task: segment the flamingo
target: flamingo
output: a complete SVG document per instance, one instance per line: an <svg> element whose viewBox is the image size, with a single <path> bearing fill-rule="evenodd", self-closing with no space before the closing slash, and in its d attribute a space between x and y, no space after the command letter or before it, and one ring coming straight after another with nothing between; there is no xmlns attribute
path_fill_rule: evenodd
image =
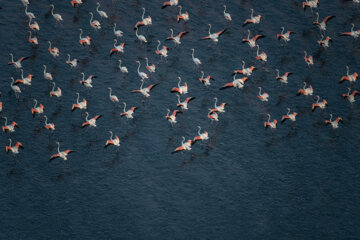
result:
<svg viewBox="0 0 360 240"><path fill-rule="evenodd" d="M269 94L265 92L261 94L262 87L261 89L261 87L257 87L259 88L259 93L257 97L262 101L264 102L265 100L267 103L269 96Z"/></svg>
<svg viewBox="0 0 360 240"><path fill-rule="evenodd" d="M8 54L11 56L11 61L7 63L9 64L7 65L14 65L15 68L18 69L22 68L22 63L21 65L22 61L23 61L29 58L30 57L22 57L18 60L14 62L13 54L12 53Z"/></svg>
<svg viewBox="0 0 360 240"><path fill-rule="evenodd" d="M97 6L96 10L101 17L102 18L108 18L108 16L105 11L101 11L101 9L99 12L100 3L99 2L95 3L97 4Z"/></svg>
<svg viewBox="0 0 360 240"><path fill-rule="evenodd" d="M60 98L62 95L62 91L58 86L56 92L55 90L55 86L56 86L55 82L53 82L53 86L52 91L49 92L50 96L57 96L55 97Z"/></svg>
<svg viewBox="0 0 360 240"><path fill-rule="evenodd" d="M49 161L50 163L53 159L57 158L61 158L65 161L67 160L67 156L71 153L75 151L71 150L68 150L70 149L63 151L60 152L60 143L58 141L56 142L58 146L57 150L58 152L57 154L53 154L50 158Z"/></svg>
<svg viewBox="0 0 360 240"><path fill-rule="evenodd" d="M52 45L50 41L48 41L49 45L49 46L48 50L51 55L53 55L54 58L58 56L59 56L59 49L57 47L51 48Z"/></svg>
<svg viewBox="0 0 360 240"><path fill-rule="evenodd" d="M282 30L280 34L277 34L277 38L280 39L284 40L285 42L289 42L290 40L290 35L296 33L292 31L287 31L284 35L284 27L281 27Z"/></svg>
<svg viewBox="0 0 360 240"><path fill-rule="evenodd" d="M142 20L136 23L135 27L133 28L135 29L141 26L145 26L153 24L152 23L152 19L149 15L147 18L144 18L145 12L145 8L142 8L143 12L142 16Z"/></svg>
<svg viewBox="0 0 360 240"><path fill-rule="evenodd" d="M80 27L79 43L83 46L88 45L90 45L91 41L91 38L88 36L84 37L84 38L82 37L83 31Z"/></svg>
<svg viewBox="0 0 360 240"><path fill-rule="evenodd" d="M126 66L121 66L121 64L122 60L118 60L119 62L119 66L118 66L121 72L124 73L128 73L128 70Z"/></svg>
<svg viewBox="0 0 360 240"><path fill-rule="evenodd" d="M124 116L128 119L133 119L133 115L134 111L138 108L136 107L131 107L127 112L126 109L126 102L123 102L124 106L123 114L122 112L120 115L121 117Z"/></svg>
<svg viewBox="0 0 360 240"><path fill-rule="evenodd" d="M351 89L349 88L348 87L348 91L347 93L342 95L344 98L345 100L345 98L348 99L351 104L354 102L355 102L355 95L358 94L360 95L359 91L355 90L350 94Z"/></svg>
<svg viewBox="0 0 360 240"><path fill-rule="evenodd" d="M29 36L28 41L34 45L38 45L38 38L36 36L32 37L32 32L30 31L28 31L30 35Z"/></svg>
<svg viewBox="0 0 360 240"><path fill-rule="evenodd" d="M305 12L306 8L306 7L310 7L311 11L312 11L313 8L317 8L319 1L320 0L304 0L306 1L302 3L302 6Z"/></svg>
<svg viewBox="0 0 360 240"><path fill-rule="evenodd" d="M351 36L355 38L355 39L359 37L360 35L360 28L359 30L355 30L354 32L354 28L355 26L352 22L352 27L350 32L345 32L340 34L340 36Z"/></svg>
<svg viewBox="0 0 360 240"><path fill-rule="evenodd" d="M70 54L66 54L68 55L68 60L66 61L66 65L67 64L72 68L77 66L78 62L79 61L75 58L72 60L70 60Z"/></svg>
<svg viewBox="0 0 360 240"><path fill-rule="evenodd" d="M197 141L202 141L207 140L209 139L208 134L207 130L206 132L205 130L202 134L200 131L201 131L201 127L199 125L198 128L198 136L197 136L193 139L193 143L195 143Z"/></svg>
<svg viewBox="0 0 360 240"><path fill-rule="evenodd" d="M156 69L155 65L154 64L150 65L148 63L148 59L149 58L145 57L146 63L146 68L149 72L154 73Z"/></svg>
<svg viewBox="0 0 360 240"><path fill-rule="evenodd" d="M224 5L224 16L227 21L231 21L232 19L230 14L228 13L226 13L226 5Z"/></svg>
<svg viewBox="0 0 360 240"><path fill-rule="evenodd" d="M353 74L349 75L349 68L350 67L346 66L347 71L346 76L343 76L340 80L339 82L341 83L346 80L347 81L351 82L355 82L358 77L358 75L355 71Z"/></svg>
<svg viewBox="0 0 360 240"><path fill-rule="evenodd" d="M15 155L19 153L19 148L23 148L22 149L24 148L22 144L20 143L22 142L17 142L15 146L11 146L12 142L11 138L9 138L9 146L6 146L5 148L6 152L9 152L10 151Z"/></svg>
<svg viewBox="0 0 360 240"><path fill-rule="evenodd" d="M243 26L244 26L249 23L258 24L259 24L261 19L261 15L260 14L254 17L253 14L254 10L252 8L251 11L251 15L250 19L246 19L243 24Z"/></svg>
<svg viewBox="0 0 360 240"><path fill-rule="evenodd" d="M304 59L306 63L308 66L309 67L314 64L313 62L313 58L310 54L308 58L307 56L307 52L305 51L304 51L305 57L304 55Z"/></svg>
<svg viewBox="0 0 360 240"><path fill-rule="evenodd" d="M109 146L109 145L113 145L119 147L120 145L120 140L118 136L115 136L115 138L113 138L113 132L111 131L109 131L110 135L110 139L106 141L106 143L104 147L105 148Z"/></svg>
<svg viewBox="0 0 360 240"><path fill-rule="evenodd" d="M172 153L174 153L186 150L189 151L191 150L192 140L190 139L185 142L185 137L182 136L182 139L181 146L176 148Z"/></svg>
<svg viewBox="0 0 360 240"><path fill-rule="evenodd" d="M171 1L167 1L163 3L162 8L162 9L167 7L168 6L177 6L178 4L178 0L169 0Z"/></svg>
<svg viewBox="0 0 360 240"><path fill-rule="evenodd" d="M187 94L188 92L188 86L186 82L185 83L184 85L180 86L181 78L182 77L178 77L179 81L178 82L178 86L177 88L175 87L171 89L171 92L178 92L180 94Z"/></svg>
<svg viewBox="0 0 360 240"><path fill-rule="evenodd" d="M39 31L40 29L39 25L35 20L34 23L31 23L32 19L31 17L29 20L29 21L28 25L31 30L34 30Z"/></svg>
<svg viewBox="0 0 360 240"><path fill-rule="evenodd" d="M139 90L133 90L132 93L140 93L146 97L150 97L150 93L149 95L151 89L158 85L159 84L152 84L145 88L142 88L144 81L144 79L141 79L141 85Z"/></svg>
<svg viewBox="0 0 360 240"><path fill-rule="evenodd" d="M178 98L178 102L177 107L181 107L181 108L183 111L188 110L188 103L192 100L196 98L194 97L188 97L184 100L186 101L181 102L180 97L180 95L178 94L176 94Z"/></svg>
<svg viewBox="0 0 360 240"><path fill-rule="evenodd" d="M136 63L138 63L138 70L137 68L138 76L142 79L148 79L148 77L146 73L142 72L139 71L141 64L139 60L137 60Z"/></svg>
<svg viewBox="0 0 360 240"><path fill-rule="evenodd" d="M327 36L325 40L323 40L324 36L322 34L321 36L321 40L318 40L317 43L325 48L329 47L329 42L333 40L328 36Z"/></svg>
<svg viewBox="0 0 360 240"><path fill-rule="evenodd" d="M41 103L38 107L37 104L38 102L35 98L34 101L35 102L34 106L31 110L33 116L34 118L36 113L38 114L42 114L44 111L44 107Z"/></svg>
<svg viewBox="0 0 360 240"><path fill-rule="evenodd" d="M10 124L8 126L7 122L7 120L8 122L7 117L3 117L1 118L5 119L5 123L3 127L2 125L2 128L3 132L7 132L5 131L11 132L9 133L15 132L15 127L19 128L18 124L14 121Z"/></svg>
<svg viewBox="0 0 360 240"><path fill-rule="evenodd" d="M32 12L28 12L27 9L28 9L28 5L25 5L25 13L27 16L28 17L30 18L28 19L35 19L36 18L34 14Z"/></svg>
<svg viewBox="0 0 360 240"><path fill-rule="evenodd" d="M182 9L182 7L183 6L179 5L179 14L177 16L177 22L179 23L182 18L185 22L189 20L189 15L187 11L185 13L181 13Z"/></svg>
<svg viewBox="0 0 360 240"><path fill-rule="evenodd" d="M91 12L88 13L92 16L91 17L89 22L91 27L92 27L96 30L101 29L101 25L99 21L97 20L93 20L93 13Z"/></svg>
<svg viewBox="0 0 360 240"><path fill-rule="evenodd" d="M88 119L89 115L89 113L87 112L85 112L86 116L85 120L87 120L82 124L81 128L82 126L82 128L88 126L92 127L96 127L97 126L96 123L97 119L98 119L103 115L99 114L101 115L97 115L90 119Z"/></svg>
<svg viewBox="0 0 360 240"><path fill-rule="evenodd" d="M251 76L253 71L257 68L253 66L251 66L247 68L245 68L245 63L246 62L242 61L243 65L242 63L242 69L240 70L234 70L234 71L233 75L238 74L239 74L239 73L247 76Z"/></svg>
<svg viewBox="0 0 360 240"><path fill-rule="evenodd" d="M15 82L15 84L21 83L22 84L27 85L31 85L32 79L34 76L30 74L25 78L23 76L23 69L19 69L21 70L21 79L17 79Z"/></svg>
<svg viewBox="0 0 360 240"><path fill-rule="evenodd" d="M155 53L161 56L161 60L163 56L166 60L168 50L169 49L165 46L164 45L160 51L159 47L161 43L160 40L157 40L158 44L157 47L157 51L156 49Z"/></svg>
<svg viewBox="0 0 360 240"><path fill-rule="evenodd" d="M81 73L82 75L82 80L79 82L82 84L86 87L90 88L94 87L92 85L92 80L93 78L97 78L97 76L91 75L90 74L86 80L85 81L84 76L85 76L83 72Z"/></svg>
<svg viewBox="0 0 360 240"><path fill-rule="evenodd" d="M255 58L258 60L265 62L267 61L267 55L263 50L261 54L259 54L259 46L258 44L256 45L257 49L257 56Z"/></svg>
<svg viewBox="0 0 360 240"><path fill-rule="evenodd" d="M50 72L46 72L46 65L43 65L44 69L43 73L44 77L44 79L52 81L53 79L52 74Z"/></svg>
<svg viewBox="0 0 360 240"><path fill-rule="evenodd" d="M224 103L224 102L219 105L217 105L217 101L218 101L217 97L214 97L215 102L214 107L214 109L210 109L213 111L211 112L217 112L224 113L225 111L225 107L227 104L228 103Z"/></svg>
<svg viewBox="0 0 360 240"><path fill-rule="evenodd" d="M116 46L117 42L117 39L114 39L114 48L110 50L110 56L116 52L117 53L124 53L124 49L125 43L121 43L121 44Z"/></svg>
<svg viewBox="0 0 360 240"><path fill-rule="evenodd" d="M182 112L178 110L174 110L171 115L169 115L170 113L170 109L167 109L167 115L164 117L172 124L173 124L177 123L176 119L176 115L179 113L183 113Z"/></svg>
<svg viewBox="0 0 360 240"><path fill-rule="evenodd" d="M136 30L135 34L136 32L136 36L140 42L140 43L145 42L143 43L147 43L147 41L144 35L138 35L138 28L137 26Z"/></svg>
<svg viewBox="0 0 360 240"><path fill-rule="evenodd" d="M220 88L220 90L227 89L225 88L232 87L239 88L239 89L243 88L245 83L248 79L247 77L242 78L238 79L236 79L237 73L233 76L233 81L224 85L224 86Z"/></svg>
<svg viewBox="0 0 360 240"><path fill-rule="evenodd" d="M10 85L15 94L16 98L19 98L19 94L21 93L21 88L20 90L19 86L15 85L14 84L15 81L13 77L11 77L12 81Z"/></svg>
<svg viewBox="0 0 360 240"><path fill-rule="evenodd" d="M81 109L86 109L87 107L87 102L85 98L80 102L79 101L79 94L77 91L76 95L77 93L77 100L76 104L73 104L72 107L72 111L73 111L78 108L78 109L83 110Z"/></svg>
<svg viewBox="0 0 360 240"><path fill-rule="evenodd" d="M205 79L204 77L204 73L202 70L201 73L202 74L200 78L199 77L200 82L202 82L205 86L209 86L210 84L210 80L214 80L214 78L212 78L209 74Z"/></svg>
<svg viewBox="0 0 360 240"><path fill-rule="evenodd" d="M112 95L112 90L109 86L108 91L109 89L109 97L112 102L115 103L119 102L118 97L116 95Z"/></svg>
<svg viewBox="0 0 360 240"><path fill-rule="evenodd" d="M270 118L271 118L270 114L266 114L268 115L268 120L265 122L264 123L265 130L268 126L269 127L272 129L276 129L277 121L275 118L272 122L270 122Z"/></svg>
<svg viewBox="0 0 360 240"><path fill-rule="evenodd" d="M120 30L116 30L116 23L114 23L114 28L113 32L114 30L114 34L116 37L120 37L120 39L123 35L123 32Z"/></svg>
<svg viewBox="0 0 360 240"><path fill-rule="evenodd" d="M275 69L277 73L276 79L279 80L280 80L281 83L287 84L288 82L288 76L294 73L290 72L285 72L285 74L281 76L280 77L279 70L277 69Z"/></svg>
<svg viewBox="0 0 360 240"><path fill-rule="evenodd" d="M48 123L48 119L46 115L44 115L45 121L45 123L44 128L50 130L50 131L54 131L55 129L55 124L53 123Z"/></svg>
<svg viewBox="0 0 360 240"><path fill-rule="evenodd" d="M320 102L319 103L320 99L320 96L317 95L317 99L316 103L313 103L312 106L312 111L315 111L318 106L321 109L325 109L328 104L326 100L324 99Z"/></svg>
<svg viewBox="0 0 360 240"><path fill-rule="evenodd" d="M302 94L306 96L309 95L311 96L313 93L313 89L311 85L309 85L309 88L306 88L306 82L302 82L304 83L304 87L298 91L297 96L298 94L298 96Z"/></svg>
<svg viewBox="0 0 360 240"><path fill-rule="evenodd" d="M294 112L290 114L290 108L287 108L288 111L287 114L282 117L281 123L282 123L287 119L291 120L292 122L296 121L296 116L299 115L295 112Z"/></svg>
<svg viewBox="0 0 360 240"><path fill-rule="evenodd" d="M214 42L217 43L219 41L218 38L221 35L225 32L225 29L215 33L211 34L210 29L211 31L211 24L207 24L209 25L209 29L208 31L209 35L205 37L201 38L201 40L210 39Z"/></svg>
<svg viewBox="0 0 360 240"><path fill-rule="evenodd" d="M182 36L188 33L187 31L185 32L181 32L176 36L174 37L173 33L173 29L170 29L171 33L171 34L172 35L165 40L173 40L173 41L175 44L175 46L181 44L181 41L180 40Z"/></svg>
<svg viewBox="0 0 360 240"><path fill-rule="evenodd" d="M330 114L330 118L329 120L325 120L325 123L326 125L331 124L331 125L333 128L334 129L338 128L338 126L339 122L343 122L342 118L341 117L337 117L333 122L332 120L333 114Z"/></svg>
<svg viewBox="0 0 360 240"><path fill-rule="evenodd" d="M209 119L211 119L213 121L219 121L218 116L218 114L214 111L211 110L213 109L208 109L209 111L208 115L207 115Z"/></svg>
<svg viewBox="0 0 360 240"><path fill-rule="evenodd" d="M72 6L75 7L79 6L83 3L82 0L72 0L71 3Z"/></svg>
<svg viewBox="0 0 360 240"><path fill-rule="evenodd" d="M194 53L195 49L194 48L190 49L192 50L192 59L196 66L199 67L197 66L201 65L201 61L197 58L194 57Z"/></svg>
<svg viewBox="0 0 360 240"><path fill-rule="evenodd" d="M54 5L52 4L50 5L52 9L51 8L51 13L53 17L54 17L57 22L63 21L63 19L61 15L56 13L55 15L54 12Z"/></svg>
<svg viewBox="0 0 360 240"><path fill-rule="evenodd" d="M324 18L322 22L319 22L319 14L320 13L316 12L317 18L315 22L313 22L313 24L318 26L320 30L321 32L321 30L326 31L326 25L327 21L335 17L336 16L328 16Z"/></svg>
<svg viewBox="0 0 360 240"><path fill-rule="evenodd" d="M247 42L251 48L255 47L256 45L256 40L262 37L265 37L262 35L256 35L252 38L250 40L250 33L251 33L249 29L248 31L248 35L247 39L242 39L242 42Z"/></svg>

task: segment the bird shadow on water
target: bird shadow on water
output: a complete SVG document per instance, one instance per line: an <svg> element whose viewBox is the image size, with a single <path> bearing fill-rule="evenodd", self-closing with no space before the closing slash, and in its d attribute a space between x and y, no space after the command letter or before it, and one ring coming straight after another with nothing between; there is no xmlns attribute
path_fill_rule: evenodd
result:
<svg viewBox="0 0 360 240"><path fill-rule="evenodd" d="M119 163L120 159L119 156L119 152L117 149L116 154L113 159L109 160L104 162L105 166L109 168L112 168Z"/></svg>

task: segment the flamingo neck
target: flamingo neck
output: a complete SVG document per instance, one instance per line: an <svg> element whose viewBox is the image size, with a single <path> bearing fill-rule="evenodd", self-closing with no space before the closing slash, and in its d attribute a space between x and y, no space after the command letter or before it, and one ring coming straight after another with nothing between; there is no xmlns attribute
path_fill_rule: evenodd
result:
<svg viewBox="0 0 360 240"><path fill-rule="evenodd" d="M35 101L34 107L32 108L36 108L37 102L37 100L33 100Z"/></svg>
<svg viewBox="0 0 360 240"><path fill-rule="evenodd" d="M58 153L60 153L60 144L61 143L57 142L58 148L57 147Z"/></svg>
<svg viewBox="0 0 360 240"><path fill-rule="evenodd" d="M79 94L77 94L77 104L79 104Z"/></svg>
<svg viewBox="0 0 360 240"><path fill-rule="evenodd" d="M142 21L144 18L145 12L145 8L143 8Z"/></svg>
<svg viewBox="0 0 360 240"><path fill-rule="evenodd" d="M140 91L141 89L142 91L142 87L144 83L144 81L141 81Z"/></svg>
<svg viewBox="0 0 360 240"><path fill-rule="evenodd" d="M157 51L159 51L159 47L161 43L159 40L157 47Z"/></svg>
<svg viewBox="0 0 360 240"><path fill-rule="evenodd" d="M53 84L52 92L54 92L55 88L55 84L56 85L54 81Z"/></svg>
<svg viewBox="0 0 360 240"><path fill-rule="evenodd" d="M90 20L90 25L91 23L93 18L93 14L91 13L90 12L91 17Z"/></svg>
<svg viewBox="0 0 360 240"><path fill-rule="evenodd" d="M201 128L199 125L198 129L199 127L198 134L198 135L202 135L200 134Z"/></svg>
<svg viewBox="0 0 360 240"><path fill-rule="evenodd" d="M211 28L211 24L209 24L209 30L208 31L210 36L212 34L210 32Z"/></svg>

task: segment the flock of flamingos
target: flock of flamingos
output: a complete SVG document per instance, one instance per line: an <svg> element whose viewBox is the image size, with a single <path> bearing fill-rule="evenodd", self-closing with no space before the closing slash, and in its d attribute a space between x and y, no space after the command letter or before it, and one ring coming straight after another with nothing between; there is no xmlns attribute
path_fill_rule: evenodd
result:
<svg viewBox="0 0 360 240"><path fill-rule="evenodd" d="M187 97L181 101L182 96L188 94L188 85L178 76L178 85L170 90L178 96L177 109L172 111L168 108L166 118L172 125L177 123L177 115L187 110L190 103L196 97ZM16 99L20 97L22 87L31 86L33 74L24 75L23 64L28 57L21 57L16 60L10 52L11 61L7 64L14 66L21 77L17 79L11 77L10 88L15 93ZM241 69L233 70L233 81L223 85L220 89L236 88L242 89L251 76L256 67L246 65L243 60ZM140 71L141 62L137 61L138 66L137 72L141 82L140 88L132 92L141 94L146 98L150 97L150 93L158 84L145 85L148 75L156 71L156 66L151 64L146 57L146 72ZM35 46L40 44L36 34L40 27L36 20L36 16L30 12L31 6L28 0L21 0L25 8L25 13L28 18L29 34L28 41ZM316 43L325 48L331 47L331 38L326 33L328 23L334 16L327 16L322 19L316 11L316 21L312 23L319 28L321 39ZM260 52L260 48L257 42L263 35L252 35L248 29L248 36L242 40L252 49L256 49L256 59L262 63L268 60L265 51ZM181 144L174 152L190 150L193 144L198 141L205 141L210 137L207 131L200 132L202 127L198 126L198 134L192 139L187 140L183 136ZM117 23L113 23L114 47L108 51L110 55L121 55L126 53L126 46L124 42L118 44L119 39L123 38L123 32L115 27ZM44 128L50 131L55 131L55 124L50 122L45 114L45 107L34 98L34 105L30 112L35 116L42 116L45 120ZM152 17L145 17L145 8L143 8L142 18L134 26L135 33L140 43L146 44L148 39L143 35L139 35L139 29L145 27L152 27ZM184 12L178 0L171 0L160 6L164 8L177 7L179 12L176 18L178 23L190 21L190 14L186 11ZM101 29L101 22L94 18L105 19L109 17L106 12L100 9L100 3L97 3L96 11L98 15L89 12L89 24L95 31ZM207 116L211 121L219 121L219 115L225 112L226 103L217 104L218 100L216 97L214 108L209 108ZM62 91L53 80L52 74L46 70L46 65L44 65L44 79L51 81L53 87L49 93L50 97L62 98ZM217 32L211 32L211 24L209 24L208 35L203 37L202 40L211 40L215 44L221 40L221 36L227 29L223 29ZM94 116L85 111L86 117L82 127L96 127L101 115ZM257 14L251 9L249 19L244 20L243 26L261 24L261 15ZM166 61L169 49L158 40L157 49L153 52L158 55L162 61ZM285 43L290 42L294 32L281 26L282 31L276 37ZM50 161L56 158L62 158L64 161L73 150L60 150L60 143L56 142L58 147L57 152L50 156ZM350 73L350 69L346 65L346 74L338 81L343 82L355 82L359 75L355 72ZM2 130L9 133L14 132L18 125L15 121L9 122L7 118L3 115L4 123ZM72 110L87 110L87 102L84 97L80 102L80 94L76 93L78 98L72 106ZM342 121L342 117L330 115L330 120L324 120L324 124L336 129ZM181 44L182 37L189 32L184 31L175 35L171 28L171 34L166 40L173 41L176 46ZM318 108L324 110L327 106L327 100L316 95L317 99L310 107L314 111ZM24 147L19 141L12 145L11 137L5 151L11 152L15 155L19 153L19 149ZM125 108L127 103L123 102L124 108L120 115L128 119L134 118L136 107ZM301 4L304 9L313 11L318 8L319 0L307 0ZM79 29L79 44L85 46L91 45L91 37L85 34L82 29ZM309 96L314 94L314 90L311 85L307 86L305 82L303 87L298 90L297 95ZM276 79L283 84L287 84L292 72L286 72L282 74L276 68L277 74ZM86 76L81 72L82 78L80 83L91 90L94 75ZM120 143L119 137L110 132L110 138L105 142L105 147L112 145L119 147ZM338 33L342 36L348 36L357 39L360 35L360 30L354 30L355 26L351 24L349 32ZM296 121L297 113L292 111L288 108L286 114L281 118L281 122L288 121ZM264 123L265 128L276 129L278 121L268 114L268 119ZM342 95L351 103L355 102L355 97L359 92L349 88L348 92ZM199 79L207 88L211 84L212 77L200 71L201 75ZM51 4L51 14L56 22L64 21L61 15L57 10L55 6ZM48 40L48 52L55 58L59 56L60 51ZM311 68L314 63L313 57L304 50L304 64ZM265 102L269 101L269 94L265 92L259 86L258 100ZM195 48L190 49L193 63L197 69L202 65L201 60L195 57ZM67 64L72 68L76 68L79 61L68 54ZM112 93L112 89L108 87L109 93L109 100L116 104L120 99ZM226 10L225 4L223 13L225 21L232 22L232 17ZM70 7L78 7L83 4L82 0L74 0L69 3ZM128 70L119 59L119 70L124 74L128 73ZM8 107L0 104L0 112ZM359 0L354 0L357 4Z"/></svg>

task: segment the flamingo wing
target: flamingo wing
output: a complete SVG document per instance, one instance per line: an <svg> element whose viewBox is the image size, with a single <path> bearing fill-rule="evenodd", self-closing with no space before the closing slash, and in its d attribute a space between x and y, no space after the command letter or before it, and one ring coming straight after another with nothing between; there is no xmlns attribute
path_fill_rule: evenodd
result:
<svg viewBox="0 0 360 240"><path fill-rule="evenodd" d="M53 159L60 157L60 154L58 153L53 155L52 155L49 160L50 163Z"/></svg>
<svg viewBox="0 0 360 240"><path fill-rule="evenodd" d="M225 28L224 30L222 30L216 33L217 36L219 36L223 34L226 30Z"/></svg>
<svg viewBox="0 0 360 240"><path fill-rule="evenodd" d="M253 41L255 41L260 38L265 37L262 35L257 35L253 37Z"/></svg>
<svg viewBox="0 0 360 240"><path fill-rule="evenodd" d="M222 88L221 86L220 90L226 89L224 88L234 87L234 85L232 82L230 83L225 84Z"/></svg>
<svg viewBox="0 0 360 240"><path fill-rule="evenodd" d="M23 57L18 60L20 63L25 60L29 58L30 57Z"/></svg>
<svg viewBox="0 0 360 240"><path fill-rule="evenodd" d="M186 31L184 32L180 32L178 35L179 38L183 37L182 36L187 34L188 33L190 32Z"/></svg>
<svg viewBox="0 0 360 240"><path fill-rule="evenodd" d="M147 88L149 91L153 88L159 84L157 83L158 84L153 84L148 86Z"/></svg>
<svg viewBox="0 0 360 240"><path fill-rule="evenodd" d="M185 150L186 149L182 146L178 147L171 153L174 153Z"/></svg>
<svg viewBox="0 0 360 240"><path fill-rule="evenodd" d="M98 119L103 116L101 115L101 113L100 115L96 115L93 119L97 120Z"/></svg>
<svg viewBox="0 0 360 240"><path fill-rule="evenodd" d="M335 17L336 16L328 16L324 18L323 22L325 23L329 20Z"/></svg>
<svg viewBox="0 0 360 240"><path fill-rule="evenodd" d="M82 125L82 128L87 127L85 126L89 125L89 124L88 120L86 123L85 121Z"/></svg>
<svg viewBox="0 0 360 240"><path fill-rule="evenodd" d="M185 103L187 103L196 98L194 97L188 97L187 99L186 97Z"/></svg>

